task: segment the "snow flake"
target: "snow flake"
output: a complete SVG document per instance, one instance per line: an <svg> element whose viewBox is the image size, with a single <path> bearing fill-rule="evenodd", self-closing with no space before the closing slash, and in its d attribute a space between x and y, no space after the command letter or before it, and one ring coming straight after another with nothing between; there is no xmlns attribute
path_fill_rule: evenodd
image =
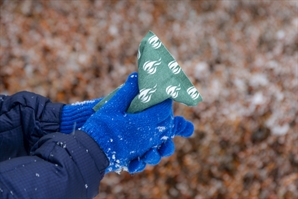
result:
<svg viewBox="0 0 298 199"><path fill-rule="evenodd" d="M167 128L165 126L159 126L155 128L160 132L162 132Z"/></svg>
<svg viewBox="0 0 298 199"><path fill-rule="evenodd" d="M168 136L164 136L159 140L167 140L169 137Z"/></svg>

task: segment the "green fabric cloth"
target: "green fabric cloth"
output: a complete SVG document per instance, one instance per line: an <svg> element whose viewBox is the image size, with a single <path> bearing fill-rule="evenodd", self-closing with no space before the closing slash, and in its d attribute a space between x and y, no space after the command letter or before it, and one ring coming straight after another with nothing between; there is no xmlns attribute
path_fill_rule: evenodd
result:
<svg viewBox="0 0 298 199"><path fill-rule="evenodd" d="M142 39L138 51L138 79L139 93L132 101L127 111L129 113L135 113L144 110L169 98L171 98L175 101L182 103L189 106L196 106L202 99L202 98L198 91L190 81L177 62L158 38L153 32L149 31L146 36ZM95 112L114 95L119 88L117 88L94 107Z"/></svg>

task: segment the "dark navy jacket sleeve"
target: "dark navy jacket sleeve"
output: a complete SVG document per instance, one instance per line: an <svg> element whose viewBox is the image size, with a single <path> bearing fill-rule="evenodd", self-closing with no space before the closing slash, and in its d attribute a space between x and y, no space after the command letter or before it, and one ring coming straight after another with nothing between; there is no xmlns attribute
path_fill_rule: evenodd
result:
<svg viewBox="0 0 298 199"><path fill-rule="evenodd" d="M59 198L63 199L66 198L94 198L97 194L100 181L103 178L105 170L109 163L105 155L95 141L84 132L78 131L71 134L54 133L59 130L60 116L60 112L63 105L52 103L46 98L32 93L22 92L11 96L0 96L0 156L3 160L0 163L0 198Z"/></svg>
<svg viewBox="0 0 298 199"><path fill-rule="evenodd" d="M60 117L60 112L63 104L57 103L52 103L48 98L29 92L23 91L10 96L0 96L0 144L1 148L0 155L0 161L6 160L15 157L26 155L28 155L31 148L40 138L46 134L59 131Z"/></svg>

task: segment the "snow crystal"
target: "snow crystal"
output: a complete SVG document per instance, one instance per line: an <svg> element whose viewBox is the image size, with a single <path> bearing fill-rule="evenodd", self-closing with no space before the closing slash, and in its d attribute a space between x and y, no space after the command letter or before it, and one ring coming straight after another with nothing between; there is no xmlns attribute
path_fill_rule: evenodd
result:
<svg viewBox="0 0 298 199"><path fill-rule="evenodd" d="M89 101L75 102L70 105L81 105L90 104L95 102L95 100L89 100Z"/></svg>
<svg viewBox="0 0 298 199"><path fill-rule="evenodd" d="M118 30L117 26L113 25L112 24L109 28L109 30L108 30L110 34L114 36L118 34Z"/></svg>
<svg viewBox="0 0 298 199"><path fill-rule="evenodd" d="M168 136L164 136L159 140L167 140L169 137Z"/></svg>
<svg viewBox="0 0 298 199"><path fill-rule="evenodd" d="M209 70L209 67L207 63L205 62L202 62L198 63L195 67L195 71L194 75L196 78L197 79L203 79L207 72L208 74Z"/></svg>
<svg viewBox="0 0 298 199"><path fill-rule="evenodd" d="M166 128L165 126L159 126L155 129L158 129L159 132L163 132Z"/></svg>
<svg viewBox="0 0 298 199"><path fill-rule="evenodd" d="M123 171L128 171L128 167L122 167Z"/></svg>
<svg viewBox="0 0 298 199"><path fill-rule="evenodd" d="M133 78L138 76L137 75L132 75L129 77Z"/></svg>
<svg viewBox="0 0 298 199"><path fill-rule="evenodd" d="M264 86L268 85L268 81L267 77L263 74L255 74L251 77L250 82L250 84L253 86Z"/></svg>
<svg viewBox="0 0 298 199"><path fill-rule="evenodd" d="M109 168L107 169L109 173L110 172L112 171L112 168Z"/></svg>
<svg viewBox="0 0 298 199"><path fill-rule="evenodd" d="M262 93L263 92L258 92L253 96L252 100L252 104L258 105L264 103L265 99Z"/></svg>
<svg viewBox="0 0 298 199"><path fill-rule="evenodd" d="M116 172L116 173L120 175L122 170L121 168L114 171Z"/></svg>
<svg viewBox="0 0 298 199"><path fill-rule="evenodd" d="M285 32L283 30L279 30L276 34L277 39L281 40L282 39L285 37Z"/></svg>
<svg viewBox="0 0 298 199"><path fill-rule="evenodd" d="M273 134L278 135L284 135L288 132L290 127L289 128L289 124L285 124L281 126L279 125L275 125L272 127L271 128Z"/></svg>

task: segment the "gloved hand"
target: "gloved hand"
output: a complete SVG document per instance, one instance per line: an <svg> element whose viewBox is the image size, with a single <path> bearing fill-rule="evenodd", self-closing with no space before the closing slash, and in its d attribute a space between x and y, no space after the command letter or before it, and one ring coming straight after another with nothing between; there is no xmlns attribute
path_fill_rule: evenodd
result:
<svg viewBox="0 0 298 199"><path fill-rule="evenodd" d="M94 112L93 107L103 98L99 98L97 99L80 102L77 102L72 104L68 104L63 106L61 115L60 132L68 134L81 127Z"/></svg>
<svg viewBox="0 0 298 199"><path fill-rule="evenodd" d="M171 139L177 136L185 137L185 138L189 137L193 134L194 128L193 124L182 117L177 115L174 119L171 115L171 117L167 119L164 123L173 123L173 128L170 127L166 129L162 128L157 128L159 132L160 131L165 130L170 132L167 133L171 135L171 137L169 137L165 136L160 138L164 140L164 142L156 147L153 147L146 152L141 158L139 158L132 160L129 164L128 169L130 173L135 173L140 172L144 170L147 164L151 165L155 165L159 163L162 157L166 157L171 155L173 154L175 149L173 140Z"/></svg>
<svg viewBox="0 0 298 199"><path fill-rule="evenodd" d="M140 172L145 168L146 164L156 164L160 161L161 157L171 155L174 151L174 145L171 139L176 135L188 137L193 133L193 125L181 117L174 118L172 108L172 100L166 100L159 104L140 112L131 114L125 112L133 99L138 93L137 73L132 73L128 78L126 82L108 102L89 118L80 130L84 131L92 137L99 145L105 153L111 163L105 172L127 170L131 173Z"/></svg>

